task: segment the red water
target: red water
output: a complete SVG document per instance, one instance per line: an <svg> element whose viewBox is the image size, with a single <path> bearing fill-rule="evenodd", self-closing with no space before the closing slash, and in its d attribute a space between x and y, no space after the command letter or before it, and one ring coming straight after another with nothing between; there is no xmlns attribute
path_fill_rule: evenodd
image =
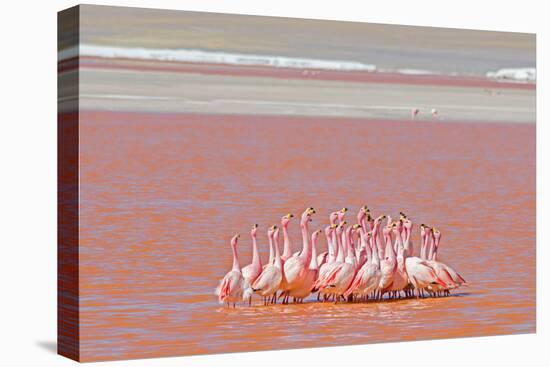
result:
<svg viewBox="0 0 550 367"><path fill-rule="evenodd" d="M80 132L81 238L80 259L81 355L83 361L352 344L391 341L535 332L535 126L522 124L492 124L378 121L359 119L82 112ZM310 299L305 304L222 308L212 292L231 265L229 238L238 231L242 234L239 250L242 265L248 264L252 256L248 231L253 223L261 224L260 244L264 262L267 256L266 229L289 211L297 214L310 205L317 209L312 230L326 225L328 212L348 205L354 216L359 206L366 204L377 214L407 212L415 223L414 244L419 244L418 225L423 222L438 227L443 234L440 259L456 268L471 284L455 292L452 297L359 304L319 304ZM290 233L298 250L300 237L295 222Z"/></svg>

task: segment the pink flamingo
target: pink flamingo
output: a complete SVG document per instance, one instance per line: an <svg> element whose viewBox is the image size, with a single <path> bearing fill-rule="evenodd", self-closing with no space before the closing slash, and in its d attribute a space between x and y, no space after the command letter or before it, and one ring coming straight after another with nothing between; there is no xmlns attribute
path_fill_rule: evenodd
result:
<svg viewBox="0 0 550 367"><path fill-rule="evenodd" d="M361 225L355 225L346 229L345 243L344 247L341 247L339 251L346 254L343 263L337 260L333 269L327 274L324 277L318 285L319 289L325 289L326 293L334 295L336 304L349 287L355 276L356 270L356 259L355 254L348 241L351 231L355 226L356 230ZM341 259L343 255L339 255L339 259Z"/></svg>
<svg viewBox="0 0 550 367"><path fill-rule="evenodd" d="M381 273L380 270L380 260L378 256L377 248L374 244L372 232L365 233L364 229L361 227L361 238L366 244L366 249L368 260L358 271L352 283L344 295L346 298L353 294L367 300L369 294L377 290L380 282Z"/></svg>
<svg viewBox="0 0 550 367"><path fill-rule="evenodd" d="M314 209L310 207L305 210L302 215L300 224L302 235L302 240L303 244L302 251L298 254L291 257L284 264L284 272L288 286L285 292L285 298L282 303L287 303L290 293L294 290L300 289L301 283L308 269L311 258L311 247L310 245L308 224L311 220L311 216L315 213Z"/></svg>
<svg viewBox="0 0 550 367"><path fill-rule="evenodd" d="M244 289L248 289L252 283L256 280L261 273L263 268L257 245L256 235L258 227L258 224L254 224L250 233L252 238L252 246L253 250L252 263L246 266L242 270L242 274L244 278L245 282ZM251 304L251 294L245 291L245 301L248 300L250 306Z"/></svg>
<svg viewBox="0 0 550 367"><path fill-rule="evenodd" d="M402 240L403 224L401 219L392 225L393 232L395 236L396 240L397 253L395 258L397 263L396 268L393 274L392 284L385 290L393 292L394 297L399 296L401 291L403 291L409 282L407 273L405 265L404 248Z"/></svg>
<svg viewBox="0 0 550 367"><path fill-rule="evenodd" d="M447 290L456 287L457 285L452 278L441 262L437 261L430 260L429 257L431 256L432 250L434 246L434 237L433 232L431 227L425 226L424 229L424 242L423 246L426 259L426 261L433 269L437 277L442 280L445 285L437 284L431 284L425 288L426 290L433 295L437 295L439 292ZM428 242L431 240L430 246L428 248Z"/></svg>
<svg viewBox="0 0 550 367"><path fill-rule="evenodd" d="M334 261L324 264L320 269L318 278L316 282L314 283L312 291L319 291L319 296L323 294L325 302L329 296L334 295L330 290L326 289L323 285L326 280L328 274L329 274L338 266L344 262L345 258L345 254L342 248L342 241L341 243L342 236L346 223L345 221L341 221L334 230L332 236L335 244L337 255Z"/></svg>
<svg viewBox="0 0 550 367"><path fill-rule="evenodd" d="M319 291L318 296L318 301L322 295L326 295L324 291L318 289L317 283L333 268L339 253L341 253L338 248L338 242L337 238L340 238L341 232L345 223L345 221L339 225L333 223L325 228L325 233L329 247L333 249L329 256L328 260L323 265L319 266L319 270L318 277L312 288L312 292Z"/></svg>
<svg viewBox="0 0 550 367"><path fill-rule="evenodd" d="M404 237L404 239L405 257L410 256L414 256L414 248L413 241L411 237L412 233L412 223L404 213L400 212L401 216L401 220L403 221Z"/></svg>
<svg viewBox="0 0 550 367"><path fill-rule="evenodd" d="M410 240L410 234L412 231L412 222L407 219L404 223L405 228L407 228L406 232L407 236L405 240L405 266L409 281L410 288L407 289L410 295L414 295L414 288L417 292L417 299L421 296L422 291L431 285L438 284L445 287L445 284L442 280L438 278L434 270L426 260L413 256L408 256L407 244Z"/></svg>
<svg viewBox="0 0 550 367"><path fill-rule="evenodd" d="M412 108L411 113L411 119L415 119L418 114L421 111L417 108Z"/></svg>
<svg viewBox="0 0 550 367"><path fill-rule="evenodd" d="M289 295L293 297L298 303L303 303L303 299L307 297L311 293L312 287L318 276L319 268L317 262L317 256L316 245L319 234L323 232L321 230L317 230L312 233L311 240L311 257L308 269L303 278L300 287L290 290Z"/></svg>
<svg viewBox="0 0 550 367"><path fill-rule="evenodd" d="M334 262L336 255L336 251L334 243L332 240L332 233L330 237L327 235L327 231L325 231L327 241L327 245L328 251L322 253L318 255L317 260L318 266L321 267L327 263ZM336 227L338 221L339 215L339 211L330 213L329 217L329 221L330 225Z"/></svg>
<svg viewBox="0 0 550 367"><path fill-rule="evenodd" d="M392 241L392 234L393 224L389 224L384 227L383 232L384 237L386 245L384 252L385 256L381 261L380 266L381 274L379 286L378 288L380 292L379 297L383 297L384 293L391 287L393 282L394 276L397 266L397 262L396 255L393 248Z"/></svg>
<svg viewBox="0 0 550 367"><path fill-rule="evenodd" d="M433 242L432 250L430 254L431 261L433 262L435 266L438 266L442 268L442 271L452 279L452 283L447 281L448 287L444 290L445 294L449 295L449 289L457 288L462 285L466 284L466 282L462 276L451 267L437 260L437 252L440 244L441 236L441 232L435 228L433 228L432 237Z"/></svg>
<svg viewBox="0 0 550 367"><path fill-rule="evenodd" d="M233 255L233 262L232 269L225 275L220 284L216 289L216 294L218 297L220 303L225 303L229 307L230 303L233 303L233 307L236 308L236 302L241 300L243 296L243 290L244 280L239 263L237 252L237 245L240 235L238 233L232 238L230 243Z"/></svg>
<svg viewBox="0 0 550 367"><path fill-rule="evenodd" d="M264 305L268 304L270 297L272 297L272 302L276 303L276 293L280 286L282 279L282 263L279 250L278 239L278 229L276 225L273 225L268 232L268 236L274 244L274 249L275 255L274 262L267 264L258 278L254 282L251 287L253 292L262 296L264 301Z"/></svg>
<svg viewBox="0 0 550 367"><path fill-rule="evenodd" d="M360 268L364 265L367 260L367 251L366 247L369 245L363 240L362 236L359 236L359 241L357 241L357 235L368 230L366 224L366 220L367 214L370 219L370 211L366 205L361 207L357 215L357 222L362 226L362 231L355 231L352 238L353 242L359 242L360 240L361 245L356 247L356 254L359 266Z"/></svg>

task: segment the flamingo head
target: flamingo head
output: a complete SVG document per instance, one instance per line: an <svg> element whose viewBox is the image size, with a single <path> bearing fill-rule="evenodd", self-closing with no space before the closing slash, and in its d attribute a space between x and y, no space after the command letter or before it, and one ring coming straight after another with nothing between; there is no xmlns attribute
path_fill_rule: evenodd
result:
<svg viewBox="0 0 550 367"><path fill-rule="evenodd" d="M367 213L370 217L370 211L366 205L365 205L361 207L357 215L357 220L360 224L361 223L363 219L367 216Z"/></svg>
<svg viewBox="0 0 550 367"><path fill-rule="evenodd" d="M384 236L385 236L389 235L394 227L394 223L390 223L385 226L384 225L383 232Z"/></svg>
<svg viewBox="0 0 550 367"><path fill-rule="evenodd" d="M329 216L329 221L331 224L335 224L339 219L339 217L338 212L331 212Z"/></svg>
<svg viewBox="0 0 550 367"><path fill-rule="evenodd" d="M274 233L277 228L277 227L278 226L274 225L270 227L269 228L267 232L268 236L268 237L272 237Z"/></svg>
<svg viewBox="0 0 550 367"><path fill-rule="evenodd" d="M377 217L374 221L374 225L378 226L379 224L380 226L381 221L385 219L386 217L386 215L381 215Z"/></svg>
<svg viewBox="0 0 550 367"><path fill-rule="evenodd" d="M313 207L308 207L302 214L301 220L301 224L304 224L312 220L311 218L312 214L315 214L316 212Z"/></svg>
<svg viewBox="0 0 550 367"><path fill-rule="evenodd" d="M279 227L275 225L274 224L273 235L274 241L277 242L279 234Z"/></svg>
<svg viewBox="0 0 550 367"><path fill-rule="evenodd" d="M283 226L287 226L291 219L292 217L293 219L294 215L290 213L287 214L281 218L281 225Z"/></svg>
<svg viewBox="0 0 550 367"><path fill-rule="evenodd" d="M404 220L408 218L406 214L403 212L401 211L399 212L400 216L400 220Z"/></svg>
<svg viewBox="0 0 550 367"><path fill-rule="evenodd" d="M366 233L366 239L369 240L372 238L373 234L373 233L374 232L370 231Z"/></svg>
<svg viewBox="0 0 550 367"><path fill-rule="evenodd" d="M403 221L403 225L406 230L410 232L411 231L412 231L413 224L412 221L407 218Z"/></svg>
<svg viewBox="0 0 550 367"><path fill-rule="evenodd" d="M433 235L435 239L439 242L439 241L441 237L441 233L438 229L434 227L433 230Z"/></svg>
<svg viewBox="0 0 550 367"><path fill-rule="evenodd" d="M239 237L240 239L240 234L236 234L232 237L231 242L231 246L236 247L238 242Z"/></svg>
<svg viewBox="0 0 550 367"><path fill-rule="evenodd" d="M337 212L338 218L338 219L341 223L344 219L345 215L348 210L349 209L345 207L343 208Z"/></svg>
<svg viewBox="0 0 550 367"><path fill-rule="evenodd" d="M254 224L251 229L250 233L252 237L255 237L257 232L258 226L259 228L258 224Z"/></svg>
<svg viewBox="0 0 550 367"><path fill-rule="evenodd" d="M336 226L336 225L333 224L333 225L326 226L324 230L325 234L326 237L329 238L334 230Z"/></svg>
<svg viewBox="0 0 550 367"><path fill-rule="evenodd" d="M336 233L338 236L342 236L341 235L344 230L344 228L347 223L346 221L342 221L337 227L336 229Z"/></svg>
<svg viewBox="0 0 550 367"><path fill-rule="evenodd" d="M315 243L318 237L323 231L320 229L315 231L314 231L311 236L312 242Z"/></svg>
<svg viewBox="0 0 550 367"><path fill-rule="evenodd" d="M430 237L432 234L432 228L428 227L430 226L426 226L424 227L425 235L426 237Z"/></svg>

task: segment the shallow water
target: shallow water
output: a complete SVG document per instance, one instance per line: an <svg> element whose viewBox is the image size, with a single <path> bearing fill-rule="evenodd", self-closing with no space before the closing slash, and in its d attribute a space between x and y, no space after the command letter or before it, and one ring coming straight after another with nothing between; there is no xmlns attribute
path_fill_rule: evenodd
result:
<svg viewBox="0 0 550 367"><path fill-rule="evenodd" d="M535 332L535 125L387 121L323 118L85 112L80 114L80 201L80 285L81 355L83 360L130 358L337 345L406 340ZM264 262L267 258L267 229L289 211L297 215L310 205L317 209L311 230L326 226L329 212L347 205L353 210L348 217L352 221L360 205L367 204L376 214L406 211L415 223L414 244L419 244L418 224L425 223L438 227L443 235L439 258L457 269L471 284L455 292L452 297L359 304L316 304L312 296L302 305L253 306L224 309L212 292L231 265L230 236L240 232L239 255L243 267L251 261L251 242L248 233L253 223L260 224L259 239ZM297 220L291 227L294 250L300 247ZM325 249L324 238L319 247Z"/></svg>

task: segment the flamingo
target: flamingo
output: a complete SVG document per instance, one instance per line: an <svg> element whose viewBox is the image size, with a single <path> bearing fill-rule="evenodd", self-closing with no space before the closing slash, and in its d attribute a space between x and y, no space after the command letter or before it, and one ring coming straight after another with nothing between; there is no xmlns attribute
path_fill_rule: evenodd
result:
<svg viewBox="0 0 550 367"><path fill-rule="evenodd" d="M346 222L344 222L339 225L332 224L325 229L325 233L328 241L333 249L334 253L332 253L327 262L323 264L319 267L318 279L313 286L312 292L319 291L318 295L318 299L320 299L320 296L326 294L323 290L318 290L318 282L333 268L336 261L339 255L344 252L339 251L338 245L340 236L344 226ZM343 262L343 256L342 259Z"/></svg>
<svg viewBox="0 0 550 367"><path fill-rule="evenodd" d="M377 247L374 245L372 232L365 232L364 228L361 228L361 239L367 244L365 246L368 258L367 262L359 269L352 283L344 295L345 297L349 297L349 295L354 294L361 297L367 298L369 294L375 291L378 287L381 275L380 270L380 260L378 256Z"/></svg>
<svg viewBox="0 0 550 367"><path fill-rule="evenodd" d="M311 238L311 257L308 269L304 275L300 287L290 290L289 295L293 297L298 303L302 303L304 298L308 296L311 292L313 284L316 280L318 275L319 269L317 262L316 246L318 235L323 232L321 230L317 230L312 233Z"/></svg>
<svg viewBox="0 0 550 367"><path fill-rule="evenodd" d="M454 282L459 285L467 284L466 280L459 274L454 269L447 265L442 263L445 267L446 269L449 273ZM441 232L435 228L434 228L433 232L434 240L434 250L432 255L432 259L433 261L437 261L437 253L439 248L441 237Z"/></svg>
<svg viewBox="0 0 550 367"><path fill-rule="evenodd" d="M393 279L391 285L385 290L393 292L394 296L399 296L400 292L403 291L409 282L407 273L405 265L404 248L402 240L403 223L400 219L392 225L392 230L395 235L396 241L397 254L395 258L397 263L395 270L393 274Z"/></svg>
<svg viewBox="0 0 550 367"><path fill-rule="evenodd" d="M440 264L445 270L449 275L455 284L455 288L462 285L467 284L467 283L463 277L451 267L446 264L437 261L437 253L439 248L441 237L441 232L435 228L433 228L434 246L432 253L431 260Z"/></svg>
<svg viewBox="0 0 550 367"><path fill-rule="evenodd" d="M332 231L329 237L325 229L325 233L327 241L327 245L328 251L322 253L318 255L317 260L318 266L321 267L326 263L330 263L334 261L336 256L336 251L335 246L332 240ZM339 212L332 212L329 216L329 220L330 226L336 227L336 223L338 220Z"/></svg>
<svg viewBox="0 0 550 367"><path fill-rule="evenodd" d="M253 250L252 263L246 266L242 270L242 274L244 278L245 282L244 288L245 290L249 289L250 285L256 280L261 273L263 269L261 259L259 253L257 244L256 235L258 227L258 224L254 224L251 230L250 234L252 238L252 246ZM251 293L245 291L245 301L248 300L250 306L251 304Z"/></svg>
<svg viewBox="0 0 550 367"><path fill-rule="evenodd" d="M232 302L234 309L236 306L236 302L241 300L243 296L243 290L244 280L239 263L237 252L237 245L240 235L236 234L231 240L230 243L233 255L233 263L232 268L224 277L216 289L216 294L218 297L220 303L224 303L229 307Z"/></svg>
<svg viewBox="0 0 550 367"><path fill-rule="evenodd" d="M284 293L286 293L284 303L288 302L288 297L293 290L299 289L305 274L308 270L309 264L311 260L311 250L308 229L308 224L311 220L311 216L316 212L313 208L309 207L302 213L300 224L302 235L303 248L301 252L289 258L284 264L284 270L283 268L287 283L287 288Z"/></svg>
<svg viewBox="0 0 550 367"><path fill-rule="evenodd" d="M292 246L289 234L288 233L288 225L291 219L295 215L289 213L281 218L281 225L283 229L284 250L281 258L283 265L284 270L284 264L292 255ZM288 287L288 283L284 271L283 272L283 278L280 285L280 290L282 291L281 295L285 295L285 292Z"/></svg>
<svg viewBox="0 0 550 367"><path fill-rule="evenodd" d="M282 279L282 263L279 250L278 239L278 229L276 225L273 225L268 232L268 236L273 244L275 253L274 262L267 264L258 278L254 282L251 287L253 292L262 296L264 301L264 305L267 305L270 297L273 297L271 301L276 303L276 293L280 286Z"/></svg>
<svg viewBox="0 0 550 367"><path fill-rule="evenodd" d="M341 247L339 251L346 254L343 262L338 260L334 263L335 265L331 271L326 274L321 282L319 282L318 287L327 291L327 293L334 295L336 304L349 287L354 278L356 271L356 258L348 240L352 229L356 229L360 227L360 225L355 225L350 227L345 232L347 236L342 236L346 239L345 246ZM337 258L342 259L343 254Z"/></svg>
<svg viewBox="0 0 550 367"><path fill-rule="evenodd" d="M337 254L333 262L325 263L320 269L318 278L316 282L314 283L312 291L319 290L319 295L325 296L324 301L333 294L330 290L324 289L323 283L325 282L327 275L331 273L333 269L343 263L345 259L345 255L342 246L341 240L342 236L346 223L345 221L341 221L334 229L332 235L333 242L335 246Z"/></svg>
<svg viewBox="0 0 550 367"><path fill-rule="evenodd" d="M386 244L386 248L384 252L385 256L381 261L380 264L381 275L379 284L378 289L380 293L379 297L383 297L384 293L390 288L393 282L394 274L396 270L397 266L397 262L396 255L393 248L392 243L392 234L393 224L387 224L383 230L384 237Z"/></svg>
<svg viewBox="0 0 550 367"><path fill-rule="evenodd" d="M448 271L446 270L445 265L438 261L430 260L429 257L431 254L434 244L433 229L425 225L424 230L424 243L423 245L426 262L432 267L437 277L442 280L445 285L436 284L432 284L427 287L426 290L433 295L437 295L438 292L445 291L449 289L455 288L457 285L452 278ZM428 240L432 242L428 248Z"/></svg>
<svg viewBox="0 0 550 367"><path fill-rule="evenodd" d="M405 251L405 266L409 281L410 288L406 290L409 291L413 296L415 288L417 291L417 298L420 298L422 291L431 285L438 284L445 287L445 284L442 280L438 278L434 270L427 261L418 257L408 255L408 251ZM408 244L412 230L412 222L407 219L404 223L406 230L407 237L406 237L404 246L405 250L409 247Z"/></svg>

